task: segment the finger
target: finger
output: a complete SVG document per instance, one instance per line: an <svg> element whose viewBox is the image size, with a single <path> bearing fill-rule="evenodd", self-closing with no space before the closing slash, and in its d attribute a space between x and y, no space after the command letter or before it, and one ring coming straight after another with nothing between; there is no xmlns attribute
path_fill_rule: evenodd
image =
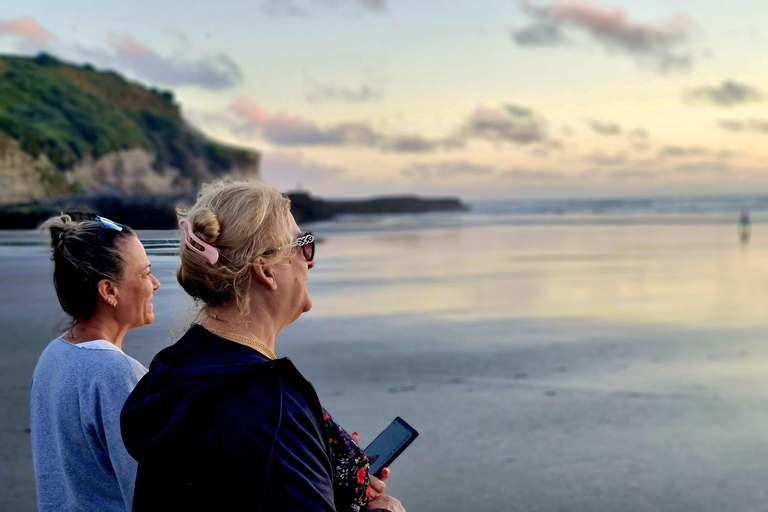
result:
<svg viewBox="0 0 768 512"><path fill-rule="evenodd" d="M357 432L353 432L351 435L352 439L355 443L355 444L359 445L359 441L358 434Z"/></svg>
<svg viewBox="0 0 768 512"><path fill-rule="evenodd" d="M387 479L390 475L390 470L387 468L383 468L381 472L381 477L379 478L383 481Z"/></svg>
<svg viewBox="0 0 768 512"><path fill-rule="evenodd" d="M372 475L371 474L369 482L370 488L378 494L383 494L386 488L386 484L380 479Z"/></svg>

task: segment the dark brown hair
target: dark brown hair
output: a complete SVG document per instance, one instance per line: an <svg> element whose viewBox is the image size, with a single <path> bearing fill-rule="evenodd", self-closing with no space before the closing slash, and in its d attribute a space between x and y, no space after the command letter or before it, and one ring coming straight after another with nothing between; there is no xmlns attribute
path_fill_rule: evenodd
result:
<svg viewBox="0 0 768 512"><path fill-rule="evenodd" d="M60 304L65 312L73 318L72 325L91 318L95 312L98 294L97 285L103 279L109 279L117 282L121 281L125 262L117 246L119 241L136 235L132 229L124 225L122 231L106 228L100 241L102 223L96 220L75 221L66 213L45 222L40 229L49 231L50 237L51 257L54 263L54 284Z"/></svg>

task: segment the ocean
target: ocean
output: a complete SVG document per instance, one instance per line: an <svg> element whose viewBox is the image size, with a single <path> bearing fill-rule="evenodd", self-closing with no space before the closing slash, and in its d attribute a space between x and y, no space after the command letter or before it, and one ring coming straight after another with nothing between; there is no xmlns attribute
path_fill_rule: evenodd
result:
<svg viewBox="0 0 768 512"><path fill-rule="evenodd" d="M420 431L421 435L392 466L388 489L410 511L512 510L517 511L753 511L765 510L768 448L764 433L768 427L768 196L744 197L587 199L475 202L469 212L347 217L301 226L317 235L316 266L308 273L313 308L278 336L277 355L290 357L315 386L322 402L348 430L357 430L365 445L398 414ZM28 382L37 357L63 320L50 280L51 265L40 234L0 232L0 324L3 328L0 391L5 412L0 432L2 510L34 510L34 491L28 429ZM140 232L162 286L155 295L156 323L128 334L123 349L144 363L181 333L195 309L174 281L173 232ZM751 237L745 242L740 237L737 223L745 210L751 220Z"/></svg>

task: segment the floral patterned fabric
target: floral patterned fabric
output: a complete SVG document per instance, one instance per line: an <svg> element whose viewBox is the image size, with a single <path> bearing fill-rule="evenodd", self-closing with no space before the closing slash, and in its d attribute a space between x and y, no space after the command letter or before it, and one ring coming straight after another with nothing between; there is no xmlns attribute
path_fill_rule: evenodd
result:
<svg viewBox="0 0 768 512"><path fill-rule="evenodd" d="M367 456L357 445L352 438L342 427L335 423L329 413L323 408L323 415L329 439L334 477L334 499L337 512L367 512L369 476L369 464Z"/></svg>

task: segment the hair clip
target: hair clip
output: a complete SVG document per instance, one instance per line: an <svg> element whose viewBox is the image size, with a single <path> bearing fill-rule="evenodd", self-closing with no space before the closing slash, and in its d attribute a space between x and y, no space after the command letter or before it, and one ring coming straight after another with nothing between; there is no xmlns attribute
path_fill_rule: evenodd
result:
<svg viewBox="0 0 768 512"><path fill-rule="evenodd" d="M216 264L219 258L220 254L217 249L198 238L192 231L191 223L186 219L180 219L178 223L179 226L182 230L182 236L187 247L198 254L202 256L212 265ZM194 246L189 240L190 238L205 249L201 250Z"/></svg>

